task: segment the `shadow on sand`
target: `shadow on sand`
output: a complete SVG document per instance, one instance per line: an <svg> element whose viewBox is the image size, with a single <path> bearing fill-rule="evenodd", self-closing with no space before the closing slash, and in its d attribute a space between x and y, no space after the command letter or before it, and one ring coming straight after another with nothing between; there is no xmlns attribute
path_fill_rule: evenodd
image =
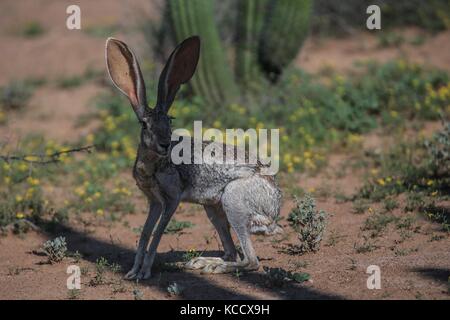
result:
<svg viewBox="0 0 450 320"><path fill-rule="evenodd" d="M158 270L158 265L161 262L173 262L182 261L183 251L170 251L163 253L158 253L153 270L153 274L151 279L139 282L140 286L148 286L165 293L169 284L175 282L181 284L185 289L183 292L183 298L188 299L222 299L241 300L256 299L257 297L250 294L243 294L230 289L222 287L208 280L215 275L207 276L203 275L198 272L194 272L181 270L171 271ZM65 225L55 224L43 226L51 235L64 235L68 244L68 250L81 253L84 260L94 262L101 257L105 257L110 261L119 264L122 268L123 275L131 266L134 258L135 251L116 243L112 240L108 242L96 238ZM342 297L317 291L313 289L291 283L287 283L281 288L272 288L264 286L265 281L265 277L262 273L252 272L241 275L238 281L257 287L275 297L275 299L343 299ZM215 251L206 251L203 256L219 256L221 252ZM238 279L233 275L224 275L230 278L230 282Z"/></svg>

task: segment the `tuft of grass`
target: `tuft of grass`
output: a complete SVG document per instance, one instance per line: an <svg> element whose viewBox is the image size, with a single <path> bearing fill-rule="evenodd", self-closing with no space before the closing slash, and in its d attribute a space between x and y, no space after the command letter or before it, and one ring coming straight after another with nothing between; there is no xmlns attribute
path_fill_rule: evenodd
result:
<svg viewBox="0 0 450 320"><path fill-rule="evenodd" d="M384 201L384 209L386 212L390 212L399 207L398 203L395 199L391 198L386 198Z"/></svg>
<svg viewBox="0 0 450 320"><path fill-rule="evenodd" d="M373 251L377 249L378 247L376 244L367 237L365 236L363 236L364 239L362 243L356 243L354 244L354 248L356 253L368 253Z"/></svg>
<svg viewBox="0 0 450 320"><path fill-rule="evenodd" d="M109 271L115 273L119 273L121 270L121 266L117 264L113 263L114 264L110 264L106 258L102 257L101 257L96 260L96 261L95 267L96 273L93 279L91 279L90 284L92 286L96 286L101 285L106 283L105 275L106 271Z"/></svg>
<svg viewBox="0 0 450 320"><path fill-rule="evenodd" d="M404 43L405 42L405 38L400 34L396 32L392 31L389 31L385 32L381 32L378 39L378 43L379 47L385 48L388 47L398 47Z"/></svg>
<svg viewBox="0 0 450 320"><path fill-rule="evenodd" d="M71 289L73 290L68 290L67 295L68 299L71 300L75 300L79 299L79 298L81 294L81 290L75 289Z"/></svg>
<svg viewBox="0 0 450 320"><path fill-rule="evenodd" d="M66 256L67 250L67 246L66 241L64 237L61 236L56 238L55 239L46 241L43 245L43 250L46 255L47 255L49 262L53 263L62 261Z"/></svg>
<svg viewBox="0 0 450 320"><path fill-rule="evenodd" d="M190 228L194 226L194 224L188 221L179 221L175 219L172 219L167 226L164 232L164 233L168 234L172 234L177 233L183 230L183 229Z"/></svg>
<svg viewBox="0 0 450 320"><path fill-rule="evenodd" d="M356 199L353 203L353 213L358 214L362 214L366 212L370 207L370 205L367 200L363 199Z"/></svg>
<svg viewBox="0 0 450 320"><path fill-rule="evenodd" d="M372 215L367 218L361 230L365 230L372 231L371 236L373 238L379 236L391 222L393 222L397 220L397 218L391 215L385 214L381 214L377 213Z"/></svg>

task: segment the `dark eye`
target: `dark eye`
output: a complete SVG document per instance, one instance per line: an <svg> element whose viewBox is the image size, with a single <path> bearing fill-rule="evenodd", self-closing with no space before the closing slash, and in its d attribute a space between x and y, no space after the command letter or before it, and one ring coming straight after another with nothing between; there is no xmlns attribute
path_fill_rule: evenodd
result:
<svg viewBox="0 0 450 320"><path fill-rule="evenodd" d="M142 127L145 131L148 127L148 126L146 122L144 121L142 121L141 124Z"/></svg>

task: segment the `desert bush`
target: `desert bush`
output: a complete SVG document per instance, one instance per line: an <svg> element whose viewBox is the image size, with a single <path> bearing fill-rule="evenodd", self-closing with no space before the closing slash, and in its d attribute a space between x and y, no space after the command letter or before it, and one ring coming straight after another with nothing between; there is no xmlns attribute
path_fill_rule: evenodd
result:
<svg viewBox="0 0 450 320"><path fill-rule="evenodd" d="M64 237L58 237L54 239L46 241L43 245L43 249L48 258L50 262L59 262L66 257L67 250L67 246L66 241Z"/></svg>
<svg viewBox="0 0 450 320"><path fill-rule="evenodd" d="M441 223L444 229L448 229L450 219L448 210L438 204L450 198L450 183L448 150L450 145L450 122L443 122L443 129L435 133L431 139L421 140L411 143L401 143L375 160L379 167L379 173L375 176L370 177L356 195L356 199L363 198L373 201L391 201L392 197L404 193L408 194L404 211L419 210L431 219Z"/></svg>
<svg viewBox="0 0 450 320"><path fill-rule="evenodd" d="M319 250L326 224L326 215L324 211L316 209L316 204L314 199L307 193L303 199L294 198L296 206L289 215L288 220L291 224L298 232L298 236L299 244L291 246L289 250L292 254L300 254L308 252L315 252Z"/></svg>
<svg viewBox="0 0 450 320"><path fill-rule="evenodd" d="M174 282L167 287L167 291L170 296L181 296L184 290L184 287L175 282Z"/></svg>
<svg viewBox="0 0 450 320"><path fill-rule="evenodd" d="M425 141L425 145L427 149L428 153L430 157L429 161L429 165L436 176L443 176L447 175L450 171L450 122L445 122L443 130L436 133L433 139Z"/></svg>
<svg viewBox="0 0 450 320"><path fill-rule="evenodd" d="M1 88L0 103L1 108L5 110L10 110L19 109L25 107L33 92L33 88L28 82L24 81L14 81Z"/></svg>

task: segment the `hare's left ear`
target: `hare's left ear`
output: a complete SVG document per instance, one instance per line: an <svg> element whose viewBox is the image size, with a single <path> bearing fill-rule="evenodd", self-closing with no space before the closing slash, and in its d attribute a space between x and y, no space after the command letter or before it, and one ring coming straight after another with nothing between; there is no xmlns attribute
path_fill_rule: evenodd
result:
<svg viewBox="0 0 450 320"><path fill-rule="evenodd" d="M197 36L193 36L186 39L176 47L170 56L159 78L157 104L156 106L157 110L162 112L167 113L171 105L180 86L190 80L196 69L198 63L200 51L200 38Z"/></svg>
<svg viewBox="0 0 450 320"><path fill-rule="evenodd" d="M106 44L106 57L107 67L111 80L118 89L129 98L131 104L139 120L141 121L147 104L145 84L142 75L138 62L133 53L125 43L119 40L112 38L108 38Z"/></svg>

